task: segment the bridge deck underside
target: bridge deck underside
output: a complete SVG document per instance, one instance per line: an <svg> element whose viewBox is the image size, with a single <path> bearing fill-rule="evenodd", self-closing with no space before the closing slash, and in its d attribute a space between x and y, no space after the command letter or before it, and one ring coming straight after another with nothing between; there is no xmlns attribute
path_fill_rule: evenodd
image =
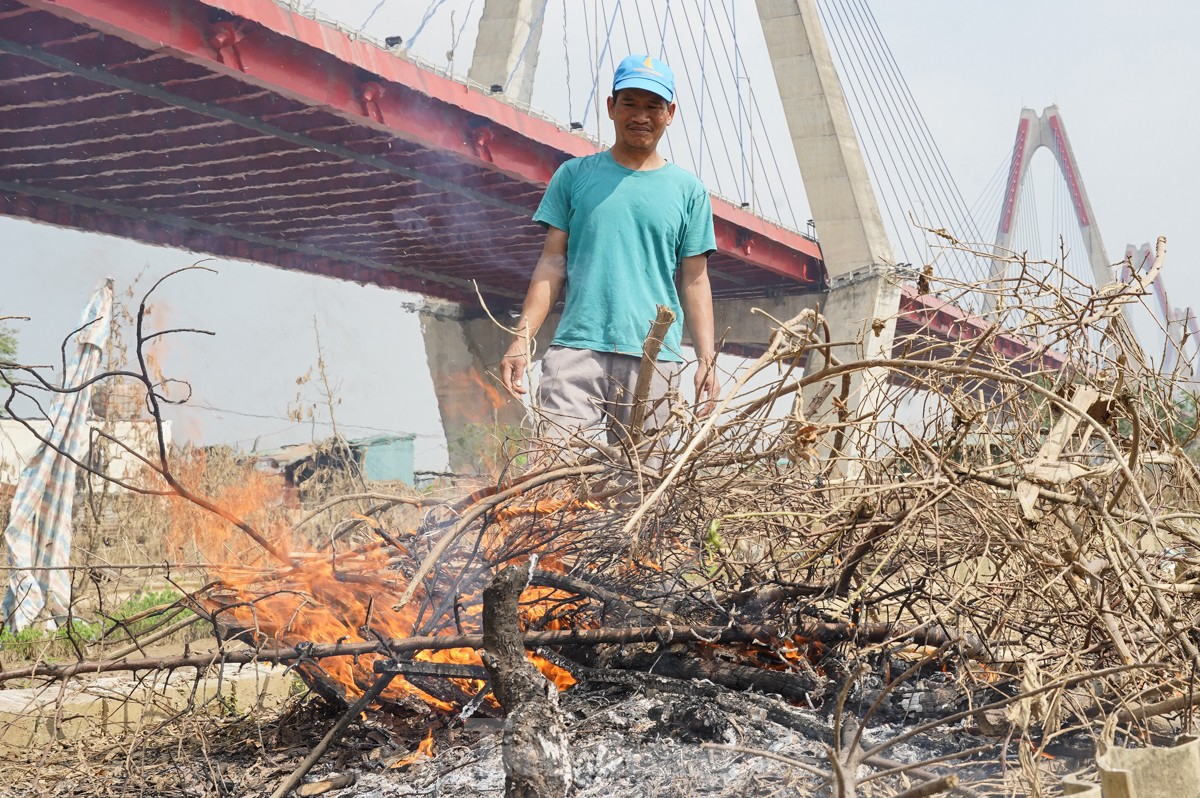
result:
<svg viewBox="0 0 1200 798"><path fill-rule="evenodd" d="M520 300L541 247L543 230L529 220L546 184L515 167L436 148L374 123L368 106L356 120L335 106L316 101L323 87L313 87L313 99L274 89L223 65L216 49L209 64L164 48L150 49L34 3L0 1L0 214L129 237L144 241L475 303L475 282L488 299L507 306ZM797 253L761 237L762 222L734 208L717 220L723 246L711 262L716 297L747 297L819 290L823 270L810 251ZM447 126L471 123L486 148L489 120L415 96L424 111L441 111ZM545 175L578 148L578 138L562 131L570 150L529 141ZM773 271L743 256L757 245L760 252L770 248L792 274ZM259 30L263 46L290 47L298 60L309 55L299 43ZM405 87L384 84L391 98L405 95Z"/></svg>
<svg viewBox="0 0 1200 798"><path fill-rule="evenodd" d="M496 311L520 301L542 244L543 230L529 220L556 165L596 147L552 123L267 0L0 0L0 214L452 299L478 308L477 289ZM808 294L824 289L825 276L817 242L713 197L718 249L709 262L716 299ZM917 330L939 336L951 347L982 332L957 309L909 291L902 304L895 354L902 356ZM1015 360L1032 354L1029 344L1001 335L993 345Z"/></svg>

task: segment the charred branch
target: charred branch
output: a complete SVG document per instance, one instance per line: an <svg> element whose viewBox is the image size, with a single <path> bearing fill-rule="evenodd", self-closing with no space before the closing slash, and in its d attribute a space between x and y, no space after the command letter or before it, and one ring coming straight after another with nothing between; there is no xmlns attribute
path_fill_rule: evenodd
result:
<svg viewBox="0 0 1200 798"><path fill-rule="evenodd" d="M530 664L524 649L518 615L519 598L529 581L529 568L513 566L502 571L490 582L483 595L484 662L491 677L494 693L507 715L503 735L504 748L503 759L506 777L505 794L507 798L560 798L570 792L572 784L572 763L566 730L558 709L557 690Z"/></svg>

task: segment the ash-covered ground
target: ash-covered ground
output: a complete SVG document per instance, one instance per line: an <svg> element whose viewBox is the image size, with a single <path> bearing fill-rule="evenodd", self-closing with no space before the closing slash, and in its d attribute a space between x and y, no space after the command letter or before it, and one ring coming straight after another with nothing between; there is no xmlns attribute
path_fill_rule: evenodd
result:
<svg viewBox="0 0 1200 798"><path fill-rule="evenodd" d="M832 730L827 713L793 706L775 697L733 692L699 683L684 693L655 690L623 691L571 690L562 696L562 709L568 722L574 759L575 795L581 798L616 796L757 796L830 794L829 782L801 766L829 773ZM457 743L439 751L432 759L398 770L361 769L351 794L365 798L460 797L504 794L500 721L467 721ZM860 768L860 779L868 773L915 763L997 741L978 736L970 723L958 722L891 747L870 767ZM963 783L976 785L958 795L1013 794L1002 787L1002 768L993 756L987 760L969 757L953 764ZM922 769L921 777L891 776L862 784L859 795L891 795L934 774L951 773L951 768L935 764ZM890 739L929 718L914 715L891 719L864 730L860 745L867 748ZM715 749L709 744L762 751L801 763L794 764L747 751ZM309 780L326 778L336 771L329 769Z"/></svg>
<svg viewBox="0 0 1200 798"><path fill-rule="evenodd" d="M560 708L568 727L574 768L574 797L838 795L826 774L833 773L831 707L803 707L774 696L730 690L707 683L635 674L628 684L583 683L560 695ZM341 713L310 697L277 716L201 717L197 714L130 737L61 741L34 751L12 752L0 787L0 796L191 798L267 798L292 773ZM304 781L313 789L337 777L350 784L339 789L299 794L379 798L503 796L502 719L477 717L461 720L395 707L372 711L326 752ZM841 751L885 747L855 773L859 798L890 796L942 774L957 772L962 786L946 795L989 796L1030 794L1019 781L1020 741L985 735L973 718L938 724L915 737L888 744L919 726L953 714L955 705L921 706L916 692L888 696L855 743L856 723L877 695L870 689L852 692L844 704ZM1043 764L1055 786L1063 775L1086 768L1093 751L1083 745ZM401 765L432 728L434 756ZM979 747L989 751L930 765L932 760ZM868 779L868 775L918 765L906 773ZM1000 748L1008 759L1003 764L995 752Z"/></svg>

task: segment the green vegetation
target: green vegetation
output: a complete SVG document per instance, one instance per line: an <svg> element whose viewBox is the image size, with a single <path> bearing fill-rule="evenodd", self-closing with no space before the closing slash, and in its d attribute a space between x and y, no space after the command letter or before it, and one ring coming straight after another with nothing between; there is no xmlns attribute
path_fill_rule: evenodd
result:
<svg viewBox="0 0 1200 798"><path fill-rule="evenodd" d="M35 651L52 656L58 653L66 654L75 650L73 644L91 644L105 639L126 640L164 622L164 613L170 613L169 621L174 622L192 613L174 605L182 596L177 591L169 590L136 592L128 597L112 612L104 613L93 619L73 618L70 623L52 631L34 626L15 633L7 628L0 629L0 655L18 658L27 656Z"/></svg>
<svg viewBox="0 0 1200 798"><path fill-rule="evenodd" d="M1198 421L1200 405L1196 392L1181 392L1174 404L1174 415L1172 419L1171 430L1173 438L1172 442L1182 446L1191 456L1196 457L1197 438L1200 433L1200 425Z"/></svg>
<svg viewBox="0 0 1200 798"><path fill-rule="evenodd" d="M0 325L0 362L15 362L17 354L17 341L15 333L12 329L6 326Z"/></svg>

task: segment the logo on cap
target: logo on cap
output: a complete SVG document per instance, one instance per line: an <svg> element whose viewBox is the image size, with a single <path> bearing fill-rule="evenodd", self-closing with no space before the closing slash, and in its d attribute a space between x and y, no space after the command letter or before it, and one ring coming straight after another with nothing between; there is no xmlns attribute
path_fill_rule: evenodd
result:
<svg viewBox="0 0 1200 798"><path fill-rule="evenodd" d="M674 96L674 75L669 66L649 55L633 55L627 57L620 62L614 75L613 89L614 93L624 88L637 88L650 91L672 103Z"/></svg>

